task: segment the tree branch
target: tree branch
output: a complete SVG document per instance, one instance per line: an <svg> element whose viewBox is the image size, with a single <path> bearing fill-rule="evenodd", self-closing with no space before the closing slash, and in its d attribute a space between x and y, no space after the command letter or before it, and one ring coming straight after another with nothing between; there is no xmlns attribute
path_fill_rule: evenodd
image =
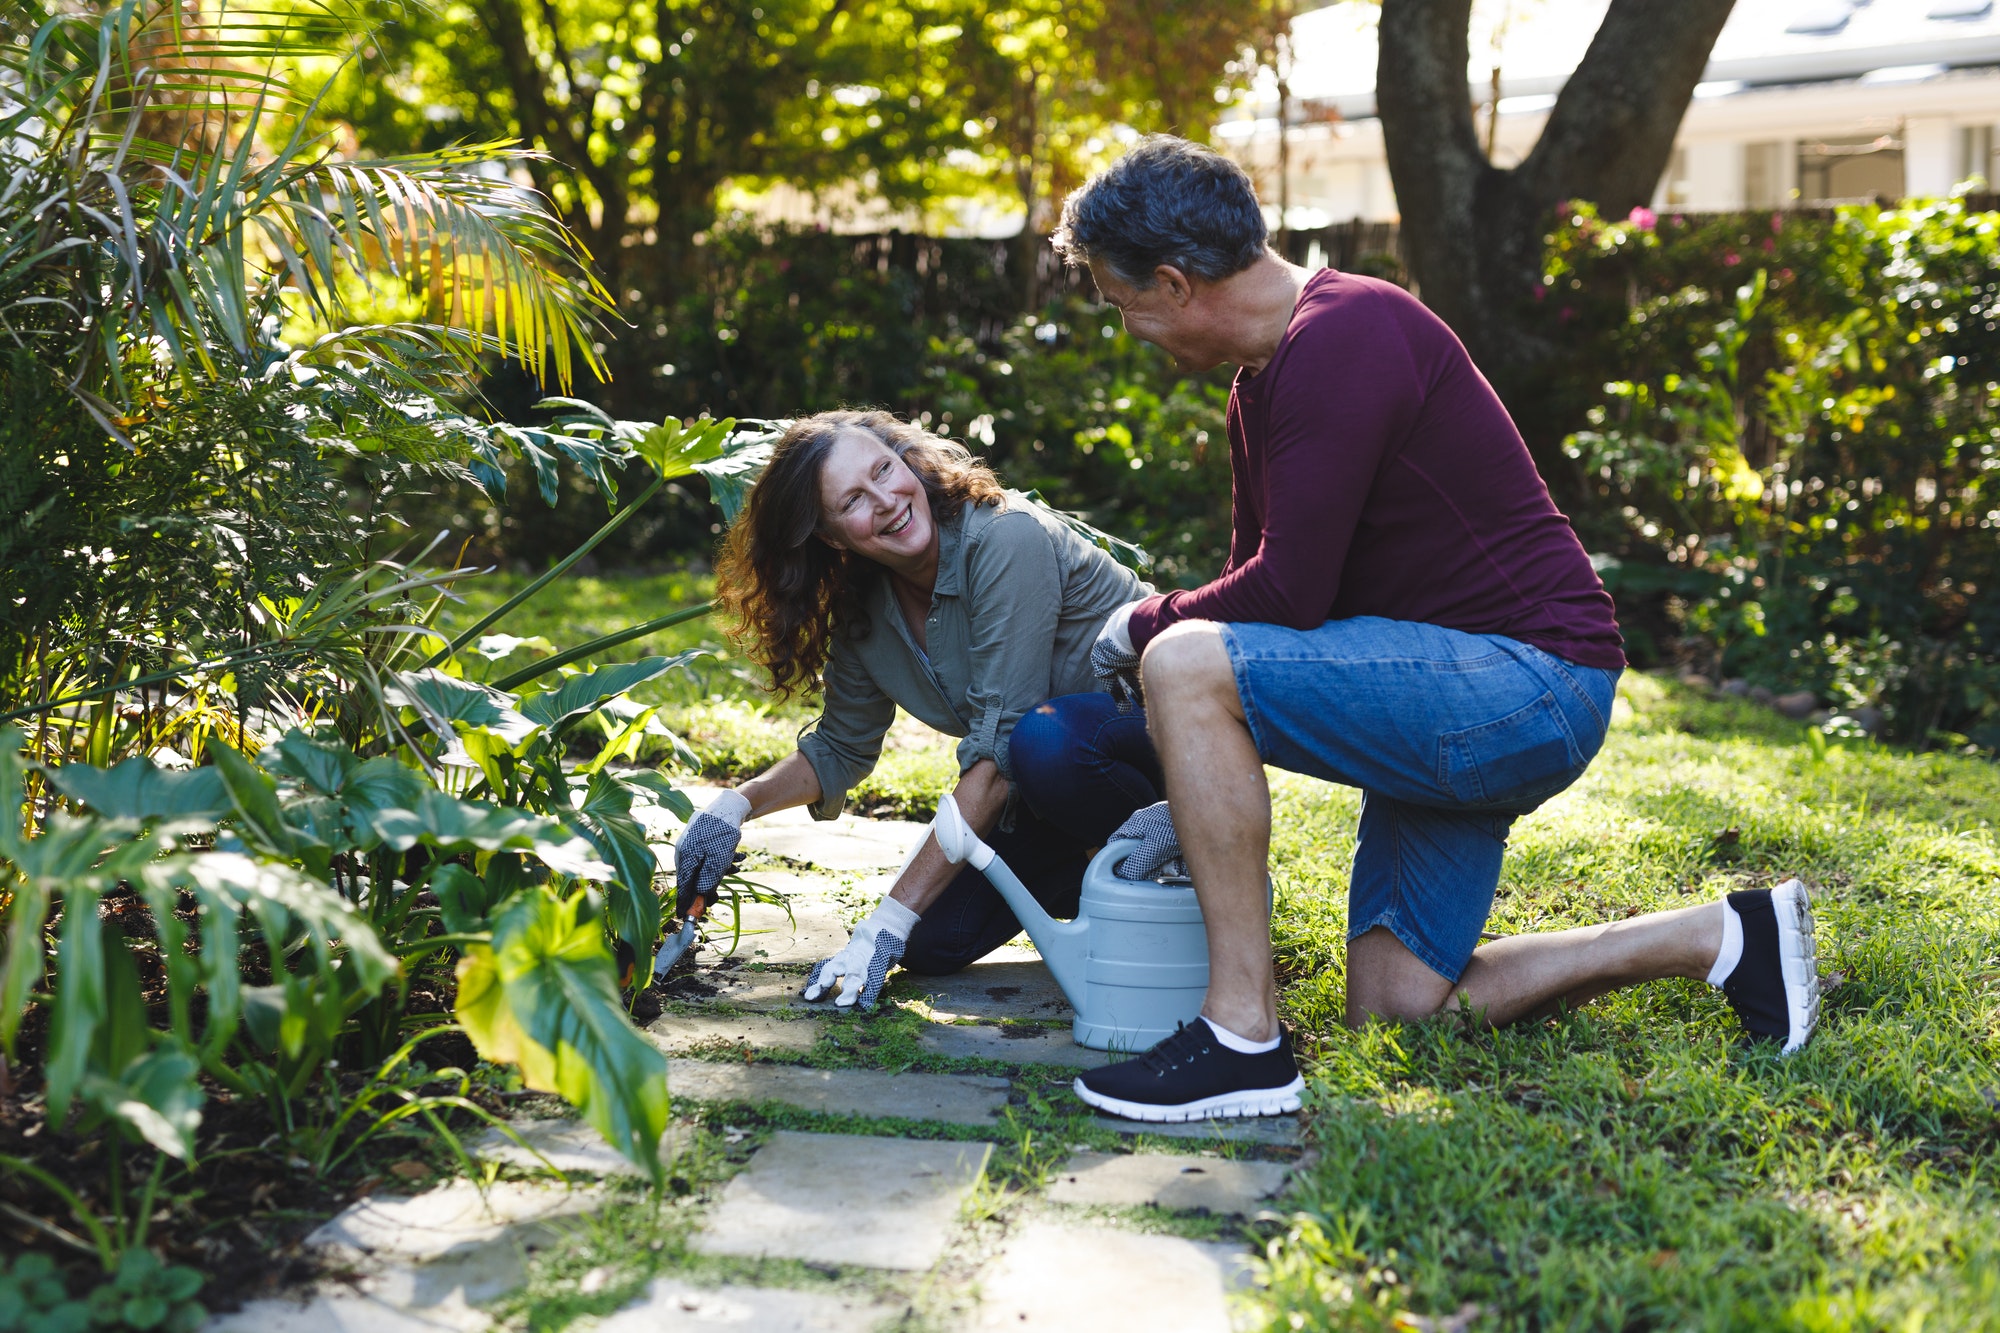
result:
<svg viewBox="0 0 2000 1333"><path fill-rule="evenodd" d="M1571 197L1588 198L1615 216L1649 201L1668 161L1681 117L1661 114L1664 107L1685 108L1735 0L1613 0L1579 67L1564 86L1537 144L1515 173L1537 202L1546 205Z"/></svg>

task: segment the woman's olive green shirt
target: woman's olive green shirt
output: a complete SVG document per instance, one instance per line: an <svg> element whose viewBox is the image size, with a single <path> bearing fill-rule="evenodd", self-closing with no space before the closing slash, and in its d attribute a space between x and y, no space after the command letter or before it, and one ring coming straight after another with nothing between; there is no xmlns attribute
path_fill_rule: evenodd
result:
<svg viewBox="0 0 2000 1333"><path fill-rule="evenodd" d="M1152 591L1135 576L1052 514L1017 492L1008 491L1002 505L966 505L959 516L939 522L939 569L926 621L927 653L918 649L884 572L862 594L869 618L866 627L836 626L824 678L823 713L799 738L799 748L816 773L823 796L810 810L817 820L840 814L848 791L873 771L898 706L942 733L964 738L957 751L961 774L981 759L991 759L1011 781L1008 741L1018 719L1050 697L1103 690L1089 663L1090 650L1109 612Z"/></svg>

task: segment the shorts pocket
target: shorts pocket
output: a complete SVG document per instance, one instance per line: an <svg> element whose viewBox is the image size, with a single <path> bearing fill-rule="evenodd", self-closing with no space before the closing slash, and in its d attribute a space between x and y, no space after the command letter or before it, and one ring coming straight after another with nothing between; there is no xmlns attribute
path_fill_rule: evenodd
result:
<svg viewBox="0 0 2000 1333"><path fill-rule="evenodd" d="M1587 762L1578 750L1552 693L1547 693L1514 713L1489 723L1441 735L1439 742L1438 769L1440 784L1458 800L1469 805L1504 804L1551 795L1574 779Z"/></svg>

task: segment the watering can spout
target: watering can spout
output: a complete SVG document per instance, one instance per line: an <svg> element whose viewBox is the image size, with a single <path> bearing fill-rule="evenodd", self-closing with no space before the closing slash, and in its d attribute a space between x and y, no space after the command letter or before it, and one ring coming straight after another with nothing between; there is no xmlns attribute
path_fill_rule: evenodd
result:
<svg viewBox="0 0 2000 1333"><path fill-rule="evenodd" d="M1083 918L1064 923L1050 916L1004 862L971 828L949 793L941 798L932 830L945 857L954 864L965 863L982 872L1002 896L1026 930L1061 987L1075 1005L1082 1001L1089 926Z"/></svg>

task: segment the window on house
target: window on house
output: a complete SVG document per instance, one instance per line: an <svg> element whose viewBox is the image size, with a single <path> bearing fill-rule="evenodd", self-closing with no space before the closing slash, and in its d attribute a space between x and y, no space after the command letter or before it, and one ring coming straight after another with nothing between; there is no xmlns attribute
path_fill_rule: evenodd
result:
<svg viewBox="0 0 2000 1333"><path fill-rule="evenodd" d="M1788 186L1783 173L1783 145L1776 142L1759 142L1746 145L1744 157L1744 198L1746 207L1759 209L1781 207L1787 203Z"/></svg>
<svg viewBox="0 0 2000 1333"><path fill-rule="evenodd" d="M1812 206L1902 198L1904 191L1904 144L1899 136L1885 134L1873 137L1861 136L1829 138L1799 144L1798 185L1801 204Z"/></svg>
<svg viewBox="0 0 2000 1333"><path fill-rule="evenodd" d="M1983 180L1990 189L1996 176L1994 168L1995 128L1991 125L1961 127L1958 132L1958 160L1956 164L1955 180L1962 181L1977 177Z"/></svg>

